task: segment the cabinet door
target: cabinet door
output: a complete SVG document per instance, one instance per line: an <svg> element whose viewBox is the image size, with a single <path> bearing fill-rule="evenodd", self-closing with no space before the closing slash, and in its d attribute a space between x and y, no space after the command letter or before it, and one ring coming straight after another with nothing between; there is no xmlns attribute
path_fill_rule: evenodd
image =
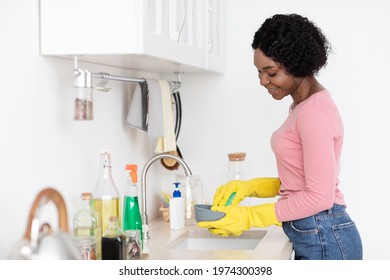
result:
<svg viewBox="0 0 390 280"><path fill-rule="evenodd" d="M210 67L209 59L213 56L221 57L222 52L215 47L221 33L220 21L216 20L217 16L221 18L218 0L86 0L40 0L41 46L41 54L46 55L62 56L81 55L79 60L106 64L127 68L157 72L192 71L220 71L220 67ZM213 10L209 7L218 7Z"/></svg>
<svg viewBox="0 0 390 280"><path fill-rule="evenodd" d="M223 72L224 68L224 32L225 22L223 1L217 1L209 0L208 2L207 17L208 15L206 30L207 36L207 66L205 66L209 69L213 69L214 71Z"/></svg>

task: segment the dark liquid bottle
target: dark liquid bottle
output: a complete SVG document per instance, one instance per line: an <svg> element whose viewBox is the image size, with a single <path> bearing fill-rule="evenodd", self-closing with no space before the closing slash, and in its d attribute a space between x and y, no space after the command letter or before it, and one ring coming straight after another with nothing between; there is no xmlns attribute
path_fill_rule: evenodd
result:
<svg viewBox="0 0 390 280"><path fill-rule="evenodd" d="M118 223L118 218L115 216L110 216L109 220L109 224L107 229L103 235L102 240L102 260L124 260L125 258L126 240L123 231L119 228Z"/></svg>
<svg viewBox="0 0 390 280"><path fill-rule="evenodd" d="M119 236L117 237L103 237L102 240L102 249L103 247L102 254L102 259L105 260L124 260L123 256L125 253L125 240L123 237Z"/></svg>

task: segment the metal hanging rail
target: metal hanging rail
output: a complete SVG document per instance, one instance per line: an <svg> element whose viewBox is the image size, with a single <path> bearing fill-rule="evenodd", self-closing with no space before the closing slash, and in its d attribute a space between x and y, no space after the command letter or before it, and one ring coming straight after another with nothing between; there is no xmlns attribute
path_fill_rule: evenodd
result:
<svg viewBox="0 0 390 280"><path fill-rule="evenodd" d="M92 78L98 79L100 80L95 87L97 90L104 91L108 91L111 89L106 87L106 84L111 80L115 81L128 82L137 82L139 83L146 82L146 80L142 78L138 78L116 75L111 75L110 73L102 72L96 73L92 73L86 70L79 69L78 62L78 56L74 56L74 72L76 83L78 87L92 87ZM181 84L181 76L182 72L175 72L178 76L178 81L168 81L172 92L180 88ZM87 71L87 75L83 74Z"/></svg>
<svg viewBox="0 0 390 280"><path fill-rule="evenodd" d="M93 73L93 77L99 79L106 80L110 80L126 82L136 82L140 83L141 82L145 82L145 79L139 78L128 77L124 76L112 75L108 73L102 72L98 72L100 73Z"/></svg>
<svg viewBox="0 0 390 280"><path fill-rule="evenodd" d="M116 81L126 82L147 83L147 79L115 75L110 74L105 72L93 73L86 69L80 69L78 65L78 57L74 55L74 86L76 94L75 103L75 120L93 120L93 89L100 91L107 92L111 90L111 88L106 87L107 83L111 80ZM178 81L167 81L169 85L172 95L174 95L181 86L181 72L177 72L178 77ZM93 83L92 78L99 79L99 80L94 87Z"/></svg>

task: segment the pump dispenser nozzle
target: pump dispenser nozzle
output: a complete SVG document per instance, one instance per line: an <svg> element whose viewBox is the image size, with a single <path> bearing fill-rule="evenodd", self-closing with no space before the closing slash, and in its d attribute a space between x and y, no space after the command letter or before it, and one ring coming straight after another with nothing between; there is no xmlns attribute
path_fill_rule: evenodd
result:
<svg viewBox="0 0 390 280"><path fill-rule="evenodd" d="M180 183L181 182L176 182L172 184L176 185L175 186L175 189L173 193L173 197L181 197L181 193L179 189Z"/></svg>
<svg viewBox="0 0 390 280"><path fill-rule="evenodd" d="M131 176L131 179L134 184L136 184L138 180L137 175L138 166L135 164L128 164L125 166L125 170L129 171L129 175Z"/></svg>

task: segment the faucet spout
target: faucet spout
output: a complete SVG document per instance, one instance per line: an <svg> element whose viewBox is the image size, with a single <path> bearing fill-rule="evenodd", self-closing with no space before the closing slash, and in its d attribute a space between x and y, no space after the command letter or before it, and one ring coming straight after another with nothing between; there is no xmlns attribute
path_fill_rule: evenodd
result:
<svg viewBox="0 0 390 280"><path fill-rule="evenodd" d="M142 209L143 231L143 239L145 240L150 239L149 233L148 218L147 210L146 193L146 177L149 167L156 161L165 158L167 158L175 160L181 165L184 170L186 176L190 176L193 174L192 173L189 167L183 159L175 155L167 153L162 153L154 156L147 161L144 166L142 171L141 180L142 202Z"/></svg>

